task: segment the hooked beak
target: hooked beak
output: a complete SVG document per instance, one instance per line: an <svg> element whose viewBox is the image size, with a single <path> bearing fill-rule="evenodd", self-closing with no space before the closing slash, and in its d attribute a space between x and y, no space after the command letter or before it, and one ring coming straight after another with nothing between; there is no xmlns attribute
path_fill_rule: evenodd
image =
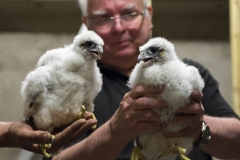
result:
<svg viewBox="0 0 240 160"><path fill-rule="evenodd" d="M142 67L143 68L145 68L151 65L153 61L154 63L155 59L156 58L149 56L147 56L147 54L143 52L141 52L138 57L138 61L140 62L141 61L145 62L144 63Z"/></svg>
<svg viewBox="0 0 240 160"><path fill-rule="evenodd" d="M92 55L98 59L101 59L103 54L103 50L102 46L98 45L96 48L92 49L89 50L89 51Z"/></svg>

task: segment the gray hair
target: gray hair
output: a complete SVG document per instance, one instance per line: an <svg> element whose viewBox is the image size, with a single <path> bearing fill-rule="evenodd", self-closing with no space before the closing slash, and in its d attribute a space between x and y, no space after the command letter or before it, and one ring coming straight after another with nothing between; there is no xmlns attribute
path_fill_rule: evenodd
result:
<svg viewBox="0 0 240 160"><path fill-rule="evenodd" d="M87 10L88 0L78 0L82 14L83 16L87 16L88 15ZM150 4L150 0L143 0L144 7L145 6L149 6ZM148 16L148 13L147 14Z"/></svg>

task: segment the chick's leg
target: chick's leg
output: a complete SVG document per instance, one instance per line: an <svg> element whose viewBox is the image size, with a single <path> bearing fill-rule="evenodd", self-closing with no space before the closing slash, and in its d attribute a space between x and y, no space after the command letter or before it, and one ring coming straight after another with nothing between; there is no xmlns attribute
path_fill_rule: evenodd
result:
<svg viewBox="0 0 240 160"><path fill-rule="evenodd" d="M85 117L83 116L85 115L89 112L87 111L86 110L86 109L84 105L83 104L80 112L77 116L78 119ZM95 130L97 128L97 124L96 124L92 126L92 129ZM95 115L94 114L93 112L92 114L92 119L96 119Z"/></svg>
<svg viewBox="0 0 240 160"><path fill-rule="evenodd" d="M132 151L130 160L147 160L145 156L141 153L141 150L139 146L135 146L137 147L134 147Z"/></svg>
<svg viewBox="0 0 240 160"><path fill-rule="evenodd" d="M54 141L54 135L52 135L52 142L48 144L40 144L40 147L41 151L45 157L50 158L51 156L51 154L47 153L46 149L47 149L51 148L52 144Z"/></svg>

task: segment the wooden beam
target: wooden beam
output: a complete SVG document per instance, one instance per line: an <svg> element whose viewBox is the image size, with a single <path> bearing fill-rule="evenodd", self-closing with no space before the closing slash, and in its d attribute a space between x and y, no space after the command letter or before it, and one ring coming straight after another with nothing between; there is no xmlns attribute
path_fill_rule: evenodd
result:
<svg viewBox="0 0 240 160"><path fill-rule="evenodd" d="M0 31L11 32L43 32L62 33L66 32L69 33L73 33L73 32L77 33L81 24L81 12L77 0L10 0L6 1L0 1Z"/></svg>
<svg viewBox="0 0 240 160"><path fill-rule="evenodd" d="M154 24L153 32L153 36L161 36L165 37L169 39L191 39L214 40L229 40L229 2L221 0L218 1L212 0L205 1L205 0L153 0L153 8L154 12L153 17L153 26Z"/></svg>
<svg viewBox="0 0 240 160"><path fill-rule="evenodd" d="M230 29L231 43L232 61L232 77L233 95L233 106L235 111L240 115L240 70L239 72L240 68L240 0L230 0Z"/></svg>
<svg viewBox="0 0 240 160"><path fill-rule="evenodd" d="M191 39L214 40L229 40L229 3L225 0L173 0L151 0L154 12L153 19L153 36L162 36L171 39ZM63 33L77 33L81 24L81 12L77 0L0 0L0 32L40 32Z"/></svg>

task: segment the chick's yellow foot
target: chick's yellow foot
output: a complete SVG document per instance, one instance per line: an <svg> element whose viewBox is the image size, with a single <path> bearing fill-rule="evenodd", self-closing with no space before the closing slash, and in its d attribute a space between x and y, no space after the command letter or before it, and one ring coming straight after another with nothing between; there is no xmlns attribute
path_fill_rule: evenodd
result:
<svg viewBox="0 0 240 160"><path fill-rule="evenodd" d="M80 119L84 117L85 114L86 116L86 109L84 105L82 105L81 110L78 114L77 117L77 119Z"/></svg>
<svg viewBox="0 0 240 160"><path fill-rule="evenodd" d="M77 118L80 119L84 117L84 115L85 115L89 112L87 111L86 110L86 109L84 105L82 105L81 111L78 113ZM96 124L92 126L92 130L95 130L97 128L97 124ZM97 120L93 112L92 114L92 119L96 119Z"/></svg>
<svg viewBox="0 0 240 160"><path fill-rule="evenodd" d="M77 119L80 119L84 117L84 113L82 111L77 114Z"/></svg>
<svg viewBox="0 0 240 160"><path fill-rule="evenodd" d="M94 130L97 128L97 124L96 124L91 127L93 131ZM92 119L93 119L97 120L93 112L92 114Z"/></svg>
<svg viewBox="0 0 240 160"><path fill-rule="evenodd" d="M187 151L188 150L181 147L176 144L173 144L172 146L161 154L158 159L161 157L167 156L169 154L175 154L181 158L181 160L192 160L190 159L184 155Z"/></svg>
<svg viewBox="0 0 240 160"><path fill-rule="evenodd" d="M137 146L133 148L132 151L130 160L147 160L145 156L141 153L141 150L139 146Z"/></svg>
<svg viewBox="0 0 240 160"><path fill-rule="evenodd" d="M54 135L52 135L52 142L48 144L40 144L40 149L43 154L45 157L50 158L51 156L51 154L47 153L46 149L50 149L52 146L53 141L54 143Z"/></svg>

